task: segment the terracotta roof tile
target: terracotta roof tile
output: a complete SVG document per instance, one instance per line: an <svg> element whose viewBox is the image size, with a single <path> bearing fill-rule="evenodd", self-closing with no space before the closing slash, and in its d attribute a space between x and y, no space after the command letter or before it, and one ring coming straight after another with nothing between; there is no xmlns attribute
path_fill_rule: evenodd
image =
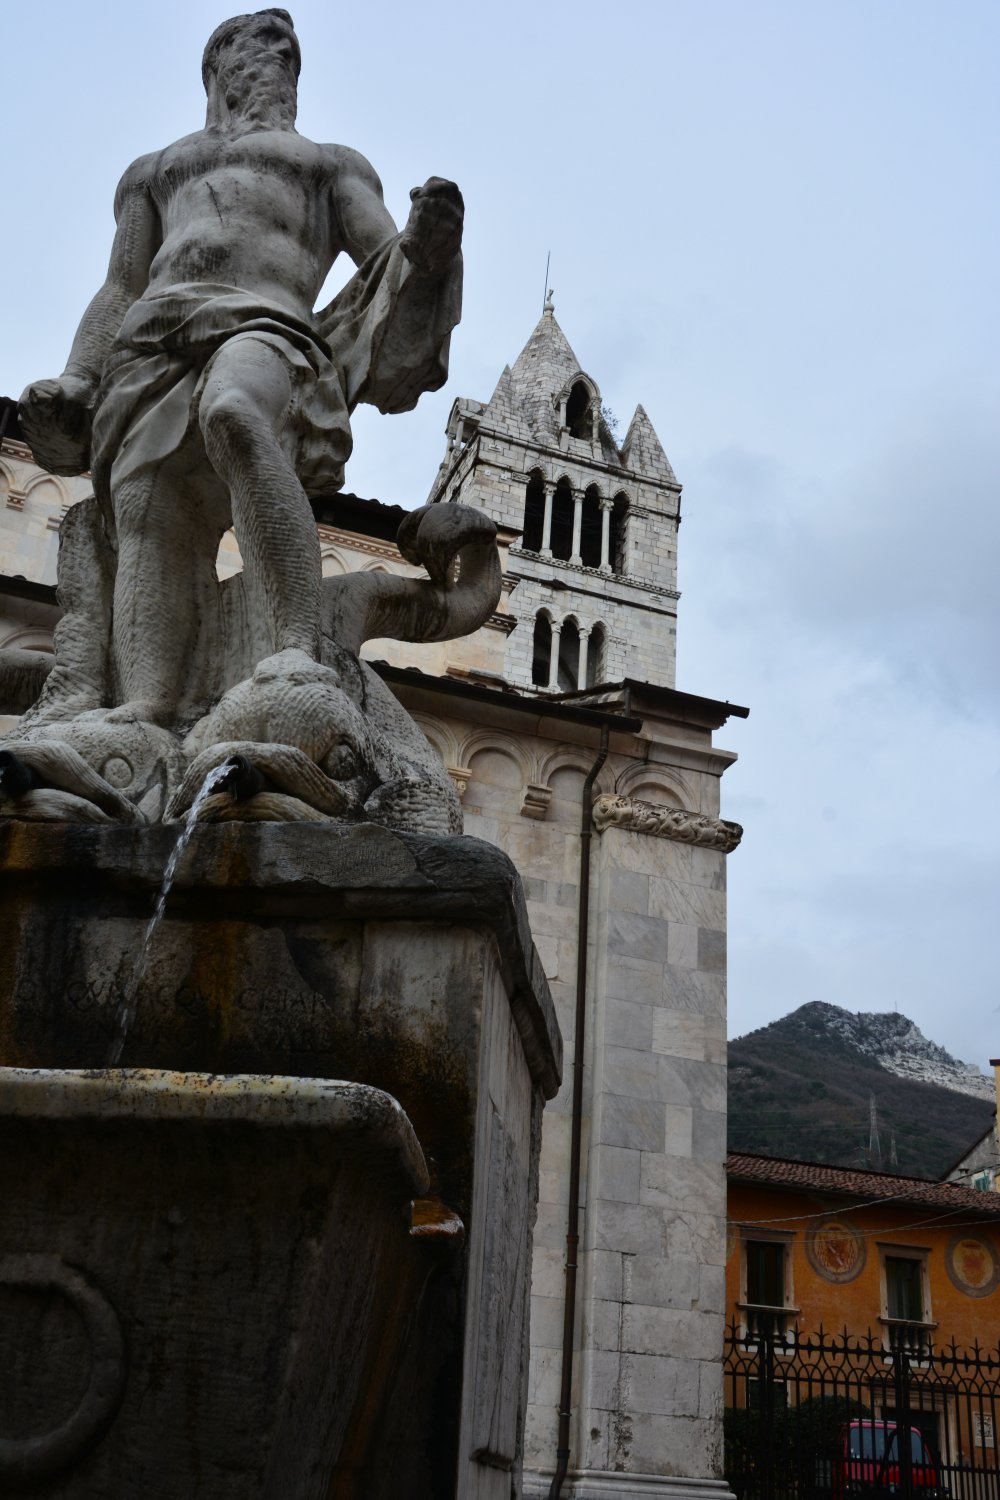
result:
<svg viewBox="0 0 1000 1500"><path fill-rule="evenodd" d="M726 1164L727 1176L731 1182L766 1184L781 1188L811 1190L843 1195L859 1200L882 1200L893 1198L902 1203L948 1208L961 1213L974 1212L978 1218L1000 1218L1000 1193L979 1191L952 1183L935 1181L740 1153L729 1153Z"/></svg>

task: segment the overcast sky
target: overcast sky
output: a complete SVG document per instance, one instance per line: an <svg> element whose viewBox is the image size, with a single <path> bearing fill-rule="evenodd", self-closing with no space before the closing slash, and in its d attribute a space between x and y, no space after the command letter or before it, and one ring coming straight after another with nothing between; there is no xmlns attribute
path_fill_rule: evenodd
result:
<svg viewBox="0 0 1000 1500"><path fill-rule="evenodd" d="M678 686L751 706L719 736L741 759L724 781L724 814L745 824L744 846L730 858L730 1034L740 1034L813 999L865 1010L901 1009L959 1057L982 1064L1000 1053L1000 985L997 981L1000 689L998 351L998 172L1000 9L995 0L621 0L460 6L433 0L356 7L302 0L292 8L303 49L299 128L315 139L353 144L373 161L399 222L411 187L434 173L458 180L467 204L465 308L446 387L407 417L359 416L347 487L404 506L423 502L442 452L444 422L455 395L485 399L539 316L548 250L558 320L623 425L643 402L684 484ZM179 0L164 8L106 0L100 5L5 6L2 30L4 149L0 394L61 370L80 313L105 274L115 183L129 160L201 126L200 50L227 5Z"/></svg>

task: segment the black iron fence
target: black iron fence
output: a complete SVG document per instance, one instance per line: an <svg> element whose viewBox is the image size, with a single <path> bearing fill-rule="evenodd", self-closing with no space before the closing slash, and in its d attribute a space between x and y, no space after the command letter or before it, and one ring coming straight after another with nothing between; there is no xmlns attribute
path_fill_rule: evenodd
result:
<svg viewBox="0 0 1000 1500"><path fill-rule="evenodd" d="M1000 1351L937 1346L923 1325L908 1339L896 1325L862 1336L799 1333L756 1313L749 1328L728 1328L725 1361L725 1473L737 1500L848 1500L864 1496L1000 1500L1000 1411Z"/></svg>

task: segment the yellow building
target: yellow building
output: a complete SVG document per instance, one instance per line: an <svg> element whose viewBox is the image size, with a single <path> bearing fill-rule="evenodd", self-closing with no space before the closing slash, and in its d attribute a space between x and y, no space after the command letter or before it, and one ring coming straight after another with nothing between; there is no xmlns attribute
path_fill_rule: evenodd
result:
<svg viewBox="0 0 1000 1500"><path fill-rule="evenodd" d="M764 1426L756 1416L765 1402L774 1432L780 1430L788 1461L782 1482L793 1495L824 1492L805 1449L822 1447L828 1463L850 1423L856 1440L883 1441L894 1425L919 1431L913 1451L923 1444L940 1486L953 1496L986 1496L998 1493L997 1399L1000 1394L1000 1196L949 1183L733 1153L728 1157L727 1314L726 1401L730 1416L729 1479L738 1495L756 1493Z"/></svg>

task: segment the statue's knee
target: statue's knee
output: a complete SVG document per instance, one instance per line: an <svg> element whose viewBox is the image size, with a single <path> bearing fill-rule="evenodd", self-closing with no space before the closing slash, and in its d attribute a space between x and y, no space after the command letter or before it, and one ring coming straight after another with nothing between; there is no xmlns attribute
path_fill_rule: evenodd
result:
<svg viewBox="0 0 1000 1500"><path fill-rule="evenodd" d="M203 396L199 409L199 423L204 441L209 451L223 451L234 442L244 442L253 432L255 425L253 414L242 401L236 400L230 391L216 393L208 392Z"/></svg>

